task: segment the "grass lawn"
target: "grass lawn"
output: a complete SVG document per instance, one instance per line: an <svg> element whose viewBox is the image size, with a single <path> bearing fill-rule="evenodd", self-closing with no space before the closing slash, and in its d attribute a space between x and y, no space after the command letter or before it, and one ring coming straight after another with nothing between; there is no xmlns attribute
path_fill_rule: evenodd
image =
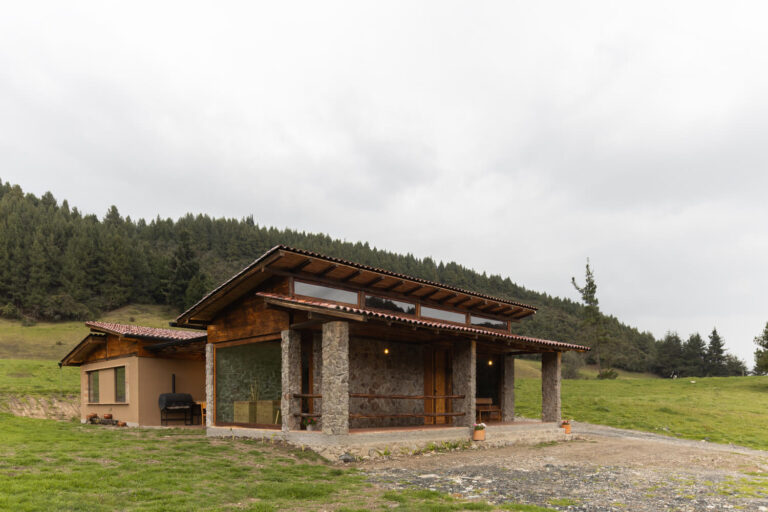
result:
<svg viewBox="0 0 768 512"><path fill-rule="evenodd" d="M619 379L610 381L588 380L564 380L562 384L563 417L623 428L643 430L683 438L733 444L768 450L768 432L764 427L768 422L768 377L754 377L659 379ZM516 385L516 412L525 417L540 417L541 411L540 379L519 379Z"/></svg>
<svg viewBox="0 0 768 512"><path fill-rule="evenodd" d="M82 321L62 322L39 322L31 326L23 326L20 321L0 319L0 358L33 359L52 359L59 360L90 332ZM120 323L133 323L153 327L168 327L168 322L174 319L176 315L174 311L165 306L143 305L130 305L105 314L97 320Z"/></svg>
<svg viewBox="0 0 768 512"><path fill-rule="evenodd" d="M486 503L461 501L437 492L420 490L385 492L372 487L357 471L327 464L312 453L257 441L206 438L201 430L167 429L120 429L67 422L21 418L0 414L0 509L19 511L58 510L103 511L121 510L132 511L245 510L249 511L306 510L366 511L375 510L451 511L456 510L497 510L544 511L549 509L528 505L505 504L495 507Z"/></svg>
<svg viewBox="0 0 768 512"><path fill-rule="evenodd" d="M76 367L59 367L56 361L42 360L0 359L0 394L60 396L78 395L80 391L80 369Z"/></svg>

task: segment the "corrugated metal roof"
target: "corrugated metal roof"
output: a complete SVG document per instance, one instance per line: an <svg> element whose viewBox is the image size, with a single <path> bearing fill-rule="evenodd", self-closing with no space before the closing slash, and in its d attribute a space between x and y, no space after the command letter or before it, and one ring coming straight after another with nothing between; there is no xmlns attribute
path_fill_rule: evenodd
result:
<svg viewBox="0 0 768 512"><path fill-rule="evenodd" d="M523 342L549 348L569 350L589 351L590 347L556 341L540 339L487 329L456 324L422 319L407 315L400 315L393 313L348 306L316 299L301 298L267 292L258 292L254 295L269 299L276 299L283 302L310 306L356 314L387 321L396 321L425 327L450 330Z"/></svg>
<svg viewBox="0 0 768 512"><path fill-rule="evenodd" d="M177 329L161 328L156 328L133 325L94 321L89 321L84 324L94 330L117 335L149 339L176 341L182 341L200 339L204 339L208 336L206 332Z"/></svg>

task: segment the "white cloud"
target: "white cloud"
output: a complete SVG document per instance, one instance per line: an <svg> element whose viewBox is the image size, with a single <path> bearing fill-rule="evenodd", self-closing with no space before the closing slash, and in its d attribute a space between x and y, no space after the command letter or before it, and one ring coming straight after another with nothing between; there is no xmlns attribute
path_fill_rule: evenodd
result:
<svg viewBox="0 0 768 512"><path fill-rule="evenodd" d="M708 332L716 324L733 350L751 361L751 341L768 319L764 263L768 258L765 156L762 139L768 125L765 7L757 2L739 4L575 2L508 3L404 2L163 3L14 3L0 19L0 153L3 178L38 194L48 190L85 210L103 214L112 202L132 217L179 216L189 211L240 217L253 214L259 223L325 232L350 240L366 240L379 247L447 260L510 277L528 287L574 298L570 276L581 276L587 255L595 265L603 310L660 336L667 330Z"/></svg>

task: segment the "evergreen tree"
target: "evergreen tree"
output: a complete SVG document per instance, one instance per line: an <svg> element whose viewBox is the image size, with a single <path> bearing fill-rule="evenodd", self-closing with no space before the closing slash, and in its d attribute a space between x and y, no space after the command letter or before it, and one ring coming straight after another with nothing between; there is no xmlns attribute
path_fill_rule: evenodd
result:
<svg viewBox="0 0 768 512"><path fill-rule="evenodd" d="M698 333L691 334L683 346L683 363L681 376L705 376L707 373L707 345Z"/></svg>
<svg viewBox="0 0 768 512"><path fill-rule="evenodd" d="M754 373L761 375L768 373L768 323L767 323L761 335L754 338L754 342L758 347L755 351L755 360Z"/></svg>
<svg viewBox="0 0 768 512"><path fill-rule="evenodd" d="M187 292L191 282L199 272L199 265L196 259L190 243L190 235L186 230L180 233L178 245L171 263L171 270L166 299L168 304L176 306L179 310L183 310L186 305L187 299Z"/></svg>
<svg viewBox="0 0 768 512"><path fill-rule="evenodd" d="M709 343L707 349L707 376L723 376L727 375L726 359L725 354L724 343L722 339L715 328L713 330L709 337Z"/></svg>
<svg viewBox="0 0 768 512"><path fill-rule="evenodd" d="M657 356L653 371L660 376L672 378L681 375L681 371L685 364L682 341L677 333L668 332L663 340L659 344L657 351Z"/></svg>
<svg viewBox="0 0 768 512"><path fill-rule="evenodd" d="M585 283L583 287L579 287L574 276L571 283L580 294L585 306L583 312L583 332L585 336L584 340L586 344L593 348L595 354L594 356L599 370L610 367L606 347L606 338L605 331L602 324L602 316L599 311L598 300L596 296L597 287L592 269L587 258L585 278Z"/></svg>

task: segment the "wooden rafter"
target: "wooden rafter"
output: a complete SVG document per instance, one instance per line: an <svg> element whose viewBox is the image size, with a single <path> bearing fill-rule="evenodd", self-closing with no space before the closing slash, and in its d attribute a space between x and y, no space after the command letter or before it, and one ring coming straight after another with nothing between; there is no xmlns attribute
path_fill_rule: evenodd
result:
<svg viewBox="0 0 768 512"><path fill-rule="evenodd" d="M379 282L383 280L385 278L382 276L377 276L373 278L373 279L366 283L362 284L362 286L369 287L370 287Z"/></svg>
<svg viewBox="0 0 768 512"><path fill-rule="evenodd" d="M346 282L350 281L358 276L363 272L359 270L356 270L349 275L341 279L340 282Z"/></svg>
<svg viewBox="0 0 768 512"><path fill-rule="evenodd" d="M404 282L403 280L398 280L393 284L383 289L383 291L389 291L393 290L398 287L405 283Z"/></svg>
<svg viewBox="0 0 768 512"><path fill-rule="evenodd" d="M320 272L314 275L320 277L324 276L336 269L339 266L336 264L331 264L324 269Z"/></svg>
<svg viewBox="0 0 768 512"><path fill-rule="evenodd" d="M309 258L306 258L305 260L300 263L289 269L290 272L297 272L301 270L313 262L313 260Z"/></svg>

